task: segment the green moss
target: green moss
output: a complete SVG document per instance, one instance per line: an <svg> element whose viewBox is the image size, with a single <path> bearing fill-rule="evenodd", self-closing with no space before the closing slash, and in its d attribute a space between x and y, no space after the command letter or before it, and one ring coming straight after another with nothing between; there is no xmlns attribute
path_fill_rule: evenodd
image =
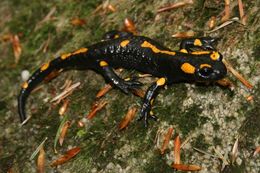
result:
<svg viewBox="0 0 260 173"><path fill-rule="evenodd" d="M201 134L194 140L196 141L192 141L192 146L196 148L198 148L205 151L207 150L209 146L212 146L210 144L205 141L205 136L202 134Z"/></svg>
<svg viewBox="0 0 260 173"><path fill-rule="evenodd" d="M166 121L170 124L176 124L176 117L177 119L180 115L180 105L182 105L182 103L187 94L187 89L185 85L181 84L171 87L170 86L167 90L163 90L161 93L161 95L164 101L161 102L161 104L158 100L158 98L155 102L154 105L157 105L154 107L154 111L162 121Z"/></svg>
<svg viewBox="0 0 260 173"><path fill-rule="evenodd" d="M40 48L41 45L46 41L47 41L48 37L48 35L52 33L54 34L56 33L55 30L55 25L54 27L53 23L45 23L47 24L43 24L42 27L39 28L36 32L32 32L32 33L28 38L28 44L25 46L28 46L28 50L34 51Z"/></svg>
<svg viewBox="0 0 260 173"><path fill-rule="evenodd" d="M194 130L199 127L206 123L208 119L209 118L200 116L202 109L198 107L200 106L195 104L196 105L192 105L191 107L184 111L180 111L179 116L175 116L175 123L173 124L178 124L179 128L180 129L182 134L185 136L187 135Z"/></svg>
<svg viewBox="0 0 260 173"><path fill-rule="evenodd" d="M13 20L8 23L8 27L10 28L11 32L16 33L21 33L25 36L23 37L27 37L30 35L37 23L41 21L48 12L49 8L47 5L49 3L38 1L31 1L31 2L22 0L24 1L20 1L19 3L15 1L11 1L9 2L14 4L13 7L15 7L14 12ZM18 9L19 13L15 13Z"/></svg>
<svg viewBox="0 0 260 173"><path fill-rule="evenodd" d="M218 123L214 123L213 125L212 123L214 131L218 131L220 129L220 125Z"/></svg>
<svg viewBox="0 0 260 173"><path fill-rule="evenodd" d="M241 165L233 164L224 166L226 167L220 172L223 173L242 173L246 172L246 168L245 170L246 167L245 162L241 162L243 163Z"/></svg>
<svg viewBox="0 0 260 173"><path fill-rule="evenodd" d="M260 45L258 44L257 43L253 50L253 54L252 55L254 56L255 60L260 61ZM259 33L260 33L260 32L259 31Z"/></svg>
<svg viewBox="0 0 260 173"><path fill-rule="evenodd" d="M5 101L4 100L0 100L0 111L6 109L6 105L7 106Z"/></svg>
<svg viewBox="0 0 260 173"><path fill-rule="evenodd" d="M237 117L231 116L227 117L225 117L225 121L227 122L231 122L237 119L235 118Z"/></svg>
<svg viewBox="0 0 260 173"><path fill-rule="evenodd" d="M166 164L166 162L162 156L162 155L157 154L155 155L151 158L148 160L146 164L144 164L142 171L142 172L149 173L157 172L172 173L173 171L173 170L170 166Z"/></svg>
<svg viewBox="0 0 260 173"><path fill-rule="evenodd" d="M221 145L222 139L218 137L214 137L213 140L213 144L214 146Z"/></svg>
<svg viewBox="0 0 260 173"><path fill-rule="evenodd" d="M255 143L255 138L256 140L259 136L260 126L260 101L258 96L257 98L255 98L253 107L250 109L246 108L248 107L248 103L245 103L245 108L243 113L246 115L246 118L242 125L240 129L240 134L241 134L243 139L242 141L242 145L247 149L251 147L253 148ZM256 95L260 94L259 90L256 90L255 96ZM260 84L259 84L255 87L258 88L260 87Z"/></svg>

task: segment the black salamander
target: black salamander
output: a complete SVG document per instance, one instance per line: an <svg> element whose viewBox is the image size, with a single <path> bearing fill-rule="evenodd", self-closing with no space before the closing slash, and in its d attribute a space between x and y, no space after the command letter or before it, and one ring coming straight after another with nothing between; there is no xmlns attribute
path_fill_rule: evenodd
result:
<svg viewBox="0 0 260 173"><path fill-rule="evenodd" d="M136 80L125 80L121 78L114 72L113 68L119 68L132 69L158 77L158 80L149 87L144 97L139 119L144 119L146 127L149 118L156 119L151 110L153 102L158 92L163 86L181 82L213 82L225 77L227 70L222 61L222 55L211 45L217 40L211 37L193 38L185 39L181 42L179 51L173 51L163 46L157 42L149 38L142 36L137 36L126 32L112 31L105 34L104 40L96 44L87 47L81 48L73 52L64 54L53 60L42 65L39 69L35 71L29 79L23 83L18 100L18 112L22 123L26 120L26 116L25 109L26 101L31 91L49 75L55 71L74 69L82 70L89 69L96 71L104 77L106 81L123 91L124 93L128 93L135 89L137 89L143 84Z"/></svg>

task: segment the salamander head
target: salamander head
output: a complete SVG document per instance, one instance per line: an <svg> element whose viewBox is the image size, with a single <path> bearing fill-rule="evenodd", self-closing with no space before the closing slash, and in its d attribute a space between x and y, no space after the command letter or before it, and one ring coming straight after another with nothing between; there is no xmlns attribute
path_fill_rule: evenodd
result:
<svg viewBox="0 0 260 173"><path fill-rule="evenodd" d="M187 57L185 62L182 62L181 66L181 70L185 73L187 77L193 78L194 81L204 82L211 81L215 81L221 79L226 76L227 72L227 71L226 67L222 61L223 56L218 52L214 51L211 51L211 52L203 54L194 54L194 56Z"/></svg>

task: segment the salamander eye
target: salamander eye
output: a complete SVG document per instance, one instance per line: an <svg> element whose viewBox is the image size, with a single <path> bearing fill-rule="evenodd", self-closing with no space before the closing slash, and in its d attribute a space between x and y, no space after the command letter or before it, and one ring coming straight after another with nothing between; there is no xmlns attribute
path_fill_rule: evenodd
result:
<svg viewBox="0 0 260 173"><path fill-rule="evenodd" d="M199 69L199 72L200 76L204 77L208 77L213 73L213 69L210 67L203 67Z"/></svg>

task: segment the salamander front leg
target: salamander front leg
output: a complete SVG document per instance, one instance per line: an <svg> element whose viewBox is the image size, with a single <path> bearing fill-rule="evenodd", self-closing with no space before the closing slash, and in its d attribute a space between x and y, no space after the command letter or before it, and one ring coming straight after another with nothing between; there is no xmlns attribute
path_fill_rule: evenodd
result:
<svg viewBox="0 0 260 173"><path fill-rule="evenodd" d="M180 45L180 51L185 53L192 52L192 48L199 48L205 50L216 50L213 45L217 40L218 42L218 38L207 37L204 37L200 38L194 38L186 39L182 40L181 44Z"/></svg>
<svg viewBox="0 0 260 173"><path fill-rule="evenodd" d="M144 85L141 82L133 80L126 81L118 76L114 71L108 64L106 61L101 61L100 60L99 65L101 68L101 72L106 80L121 90L125 93L127 94L132 90L137 89L142 85Z"/></svg>
<svg viewBox="0 0 260 173"><path fill-rule="evenodd" d="M154 115L153 114L151 110L154 100L158 93L159 89L160 89L165 85L167 80L164 77L157 80L157 81L150 86L145 95L143 103L141 110L140 116L138 120L144 119L145 127L149 126L148 125L148 119L151 118L155 120L157 120L157 117Z"/></svg>

